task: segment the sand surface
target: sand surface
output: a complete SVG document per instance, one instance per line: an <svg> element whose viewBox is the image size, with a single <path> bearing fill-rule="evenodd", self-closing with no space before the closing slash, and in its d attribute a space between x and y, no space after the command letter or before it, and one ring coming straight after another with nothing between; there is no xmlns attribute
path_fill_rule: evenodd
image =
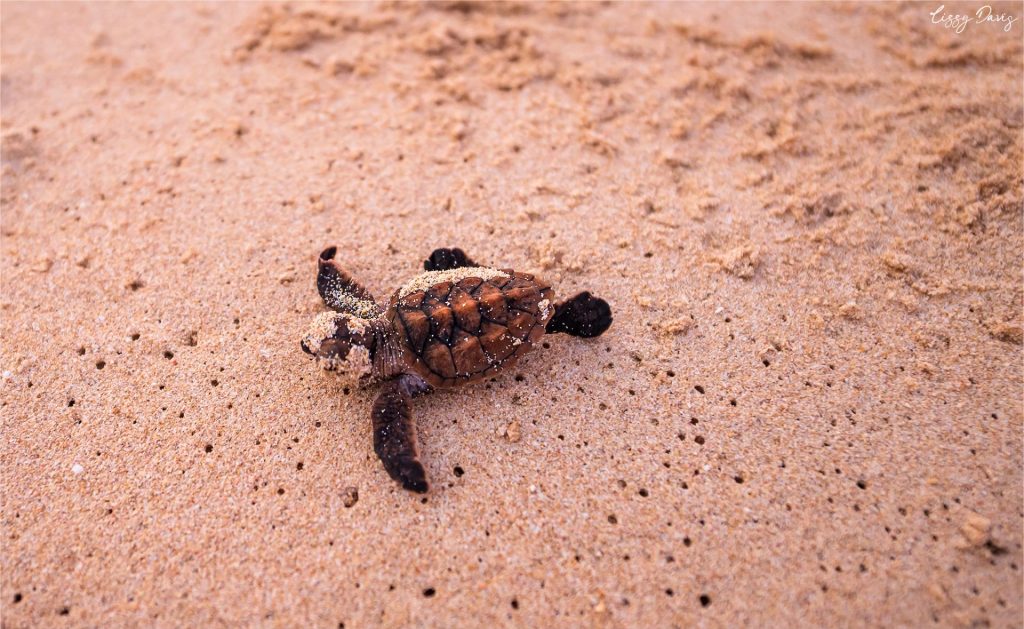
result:
<svg viewBox="0 0 1024 629"><path fill-rule="evenodd" d="M996 5L1019 18L1011 29L973 23L960 34L930 22L935 4L743 4L382 5L6 4L2 8L2 469L2 627L238 626L297 627L444 627L1021 626L1022 506L1022 5ZM321 306L313 284L316 254L333 243L350 271L382 299L418 272L432 248L457 245L483 263L542 274L562 297L586 288L612 302L616 325L593 342L558 335L493 382L417 399L415 412L432 490L424 501L391 483L371 448L369 409L376 391L348 390L299 351L298 338ZM946 3L947 11L974 12L978 5Z"/></svg>

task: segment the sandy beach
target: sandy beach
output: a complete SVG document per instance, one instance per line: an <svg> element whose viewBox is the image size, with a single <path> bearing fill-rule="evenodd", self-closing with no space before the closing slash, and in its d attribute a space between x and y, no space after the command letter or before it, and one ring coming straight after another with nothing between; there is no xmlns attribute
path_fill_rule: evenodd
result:
<svg viewBox="0 0 1024 629"><path fill-rule="evenodd" d="M160 4L2 3L2 183L0 223L0 522L0 612L3 629L27 627L1022 627L1023 497L1024 162L1024 5L998 3L980 20L981 4L853 3L606 3ZM418 272L436 247L460 247L481 263L538 274L563 298L586 289L610 302L616 322L597 340L552 335L511 370L485 382L416 399L414 410L430 491L422 496L401 490L373 453L369 412L378 390L350 388L302 354L298 339L323 306L314 285L317 254L332 244L352 274L383 301Z"/></svg>

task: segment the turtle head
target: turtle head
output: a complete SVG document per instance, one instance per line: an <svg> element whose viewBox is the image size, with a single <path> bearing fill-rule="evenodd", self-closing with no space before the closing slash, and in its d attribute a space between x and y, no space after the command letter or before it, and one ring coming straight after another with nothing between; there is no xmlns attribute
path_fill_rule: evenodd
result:
<svg viewBox="0 0 1024 629"><path fill-rule="evenodd" d="M365 381L371 377L373 368L372 354L377 343L372 321L344 313L330 311L319 314L313 321L300 343L302 350L313 356L325 369L335 371L344 378L359 382Z"/></svg>

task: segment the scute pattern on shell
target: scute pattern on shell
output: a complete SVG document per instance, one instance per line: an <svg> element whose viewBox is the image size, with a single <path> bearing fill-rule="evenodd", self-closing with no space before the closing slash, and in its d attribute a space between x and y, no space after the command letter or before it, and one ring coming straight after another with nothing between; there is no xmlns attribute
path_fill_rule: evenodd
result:
<svg viewBox="0 0 1024 629"><path fill-rule="evenodd" d="M443 281L423 289L403 294L401 290L396 292L385 316L390 320L409 367L435 387L446 387L491 376L516 362L544 333L547 322L552 314L553 293L548 285L529 274L503 269L501 274L482 272L481 277L467 276L455 282Z"/></svg>

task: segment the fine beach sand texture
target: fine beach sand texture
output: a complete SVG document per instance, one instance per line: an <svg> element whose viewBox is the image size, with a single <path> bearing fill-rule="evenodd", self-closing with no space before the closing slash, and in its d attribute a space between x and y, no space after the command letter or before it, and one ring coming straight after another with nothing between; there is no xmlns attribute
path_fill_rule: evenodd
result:
<svg viewBox="0 0 1024 629"><path fill-rule="evenodd" d="M1022 29L974 23L959 34L930 22L935 4L384 4L380 5L30 4L2 5L2 509L2 627L386 627L1021 626L1022 538ZM435 246L458 246L483 263L539 273L564 297L586 288L612 302L616 323L596 341L554 335L513 370L492 381L419 399L414 408L431 489L424 500L392 483L371 450L369 410L376 391L349 390L301 353L297 340L321 307L313 282L316 255L332 243L351 272L382 299L412 277ZM978 5L946 3L946 12L974 13ZM1020 3L995 8L1022 17Z"/></svg>

